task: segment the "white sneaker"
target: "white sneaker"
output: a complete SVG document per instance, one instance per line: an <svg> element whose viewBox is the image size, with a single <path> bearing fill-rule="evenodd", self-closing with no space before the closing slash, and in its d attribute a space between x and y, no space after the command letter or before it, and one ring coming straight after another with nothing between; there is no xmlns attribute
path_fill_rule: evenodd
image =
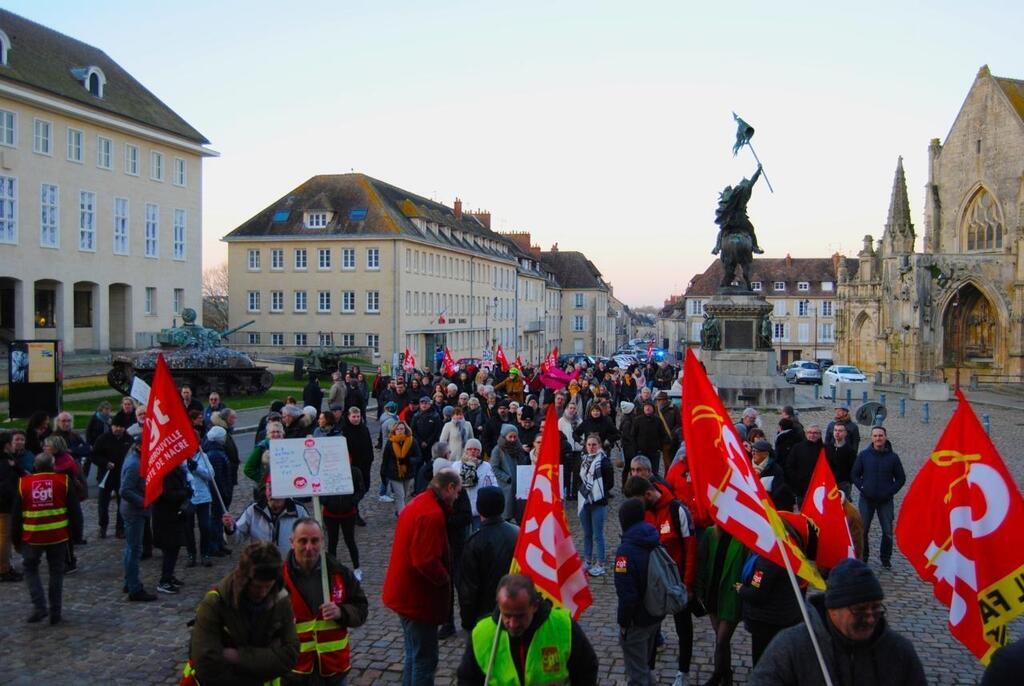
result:
<svg viewBox="0 0 1024 686"><path fill-rule="evenodd" d="M394 502L394 498L390 495L384 494L385 495L380 495L378 499L380 501L378 502L390 503Z"/></svg>
<svg viewBox="0 0 1024 686"><path fill-rule="evenodd" d="M673 686L688 686L688 678L687 674L680 671L677 671L674 682L673 681Z"/></svg>
<svg viewBox="0 0 1024 686"><path fill-rule="evenodd" d="M356 568L353 573L353 574L357 581L361 583L363 579L363 574L360 568Z"/></svg>
<svg viewBox="0 0 1024 686"><path fill-rule="evenodd" d="M591 576L600 576L605 574L605 568L600 564L596 564L591 566L588 571Z"/></svg>

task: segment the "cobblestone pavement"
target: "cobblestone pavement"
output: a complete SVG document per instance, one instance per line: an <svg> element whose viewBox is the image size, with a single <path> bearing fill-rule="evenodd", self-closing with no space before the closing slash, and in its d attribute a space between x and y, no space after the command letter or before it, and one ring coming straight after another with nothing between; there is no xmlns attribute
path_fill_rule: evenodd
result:
<svg viewBox="0 0 1024 686"><path fill-rule="evenodd" d="M179 596L161 595L157 602L146 604L127 603L122 594L121 540L96 537L95 497L85 503L88 545L79 549L81 571L65 580L65 623L57 627L24 624L31 607L23 584L0 584L0 656L0 683L103 684L176 684L187 653L187 623L204 591L231 569L238 555L216 561L213 569L185 569L182 562L176 574L188 583ZM371 495L363 503L369 526L358 530L365 587L371 603L369 623L353 632L353 667L350 684L399 683L402 664L402 637L397 617L380 604L381 583L389 555L394 518L392 505L380 503ZM914 641L932 684L975 684L982 673L977 661L947 633L943 608L914 575L908 563L897 550L892 571L879 570L893 626ZM610 574L591 581L595 603L581 620L600 657L600 684L625 684L614 619L615 594ZM931 424L922 424L920 403L908 402L906 418L891 417L887 423L895 447L912 479L952 411L954 403L931 403ZM986 408L996 443L1019 484L1024 482L1024 459L1018 447L1024 442L1024 416L1018 411ZM697 620L691 683L701 683L711 673L712 635L705 619ZM453 683L455 669L465 647L465 636L443 640L437 684ZM662 625L668 642L657 658L658 683L671 683L675 673L675 633L671 621ZM737 683L745 683L750 667L749 635L740 627L733 640ZM159 551L154 559L143 562L143 578L148 589L154 590L159 573ZM610 557L620 536L616 516L609 515L606 533ZM804 412L803 422L827 421L829 412ZM580 546L579 526L573 509L568 516ZM235 498L246 499L250 484L244 479ZM244 455L252 441L251 434L239 438ZM872 532L872 544L877 551L878 526ZM763 426L773 426L775 418L766 414ZM1021 621L1010 632L1021 635ZM349 562L341 545L342 562Z"/></svg>

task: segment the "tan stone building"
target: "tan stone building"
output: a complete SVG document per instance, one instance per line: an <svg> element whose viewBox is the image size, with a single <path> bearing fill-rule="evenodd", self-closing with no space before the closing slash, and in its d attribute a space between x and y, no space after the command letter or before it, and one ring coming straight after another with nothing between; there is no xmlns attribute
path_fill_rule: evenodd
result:
<svg viewBox="0 0 1024 686"><path fill-rule="evenodd" d="M151 345L155 334L185 307L201 308L202 247L201 232L202 158L213 155L205 138L99 49L0 9L0 340L61 338L65 351L102 351Z"/></svg>
<svg viewBox="0 0 1024 686"><path fill-rule="evenodd" d="M1024 382L1024 180L1024 81L993 76L987 67L981 67L944 142L934 138L929 145L929 170L925 202L923 252L915 252L916 234L911 220L902 163L898 161L887 222L879 242L867 235L858 258L858 269L840 272L836 359L857 365L887 381L944 380L952 382L961 367L964 383Z"/></svg>
<svg viewBox="0 0 1024 686"><path fill-rule="evenodd" d="M836 255L831 258L755 258L751 270L751 289L762 295L774 308L771 317L774 344L780 366L784 366L798 359L820 360L833 358L833 346L835 341L836 273L844 259ZM668 302L659 314L658 321L659 338L668 339L671 358L688 348L700 349L700 329L704 321L704 306L717 292L723 273L722 261L715 259L704 272L692 279L683 295Z"/></svg>
<svg viewBox="0 0 1024 686"><path fill-rule="evenodd" d="M576 251L561 251L555 243L550 251L543 252L541 258L542 265L550 271L561 288L560 323L559 341L561 353L581 352L593 355L607 356L615 351L614 325L610 329L609 320L613 318L609 308L610 287L604 281L599 270L584 254Z"/></svg>

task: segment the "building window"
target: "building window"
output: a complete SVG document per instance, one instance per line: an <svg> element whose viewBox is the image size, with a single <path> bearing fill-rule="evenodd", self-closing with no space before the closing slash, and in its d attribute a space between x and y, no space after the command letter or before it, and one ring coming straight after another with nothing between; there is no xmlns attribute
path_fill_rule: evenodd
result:
<svg viewBox="0 0 1024 686"><path fill-rule="evenodd" d="M67 128L67 159L70 161L80 163L83 161L83 132L77 129Z"/></svg>
<svg viewBox="0 0 1024 686"><path fill-rule="evenodd" d="M319 332L318 337L319 345L323 347L324 346L333 346L333 334L329 332Z"/></svg>
<svg viewBox="0 0 1024 686"><path fill-rule="evenodd" d="M185 187L187 182L186 169L186 162L184 159L175 157L174 160L174 169L173 184L180 187Z"/></svg>
<svg viewBox="0 0 1024 686"><path fill-rule="evenodd" d="M96 247L95 240L95 211L96 213L95 200L96 196L94 192L81 191L80 195L79 250L88 251L95 251Z"/></svg>
<svg viewBox="0 0 1024 686"><path fill-rule="evenodd" d="M104 90L106 79L104 74L99 67L92 66L82 70L74 69L72 71L89 93L98 98L103 98Z"/></svg>
<svg viewBox="0 0 1024 686"><path fill-rule="evenodd" d="M254 333L250 332L248 335L248 345L260 345L261 341L261 333Z"/></svg>
<svg viewBox="0 0 1024 686"><path fill-rule="evenodd" d="M585 306L585 293L574 293L574 308L581 308Z"/></svg>
<svg viewBox="0 0 1024 686"><path fill-rule="evenodd" d="M803 343L809 342L810 338L810 324L806 323L800 323L798 326L798 342Z"/></svg>
<svg viewBox="0 0 1024 686"><path fill-rule="evenodd" d="M807 300L802 300L797 302L797 315L803 317L808 316L810 309L810 302Z"/></svg>
<svg viewBox="0 0 1024 686"><path fill-rule="evenodd" d="M147 315L156 315L156 287L145 287L144 313Z"/></svg>
<svg viewBox="0 0 1024 686"><path fill-rule="evenodd" d="M294 269L297 271L307 271L307 250L304 248L294 250Z"/></svg>
<svg viewBox="0 0 1024 686"><path fill-rule="evenodd" d="M271 271L279 271L283 270L284 256L284 249L271 249L271 262L270 267Z"/></svg>
<svg viewBox="0 0 1024 686"><path fill-rule="evenodd" d="M801 281L797 283L798 291L802 292L806 292L810 290L810 283Z"/></svg>
<svg viewBox="0 0 1024 686"><path fill-rule="evenodd" d="M260 270L260 249L248 249L248 271L256 271Z"/></svg>
<svg viewBox="0 0 1024 686"><path fill-rule="evenodd" d="M367 346L372 349L374 354L380 354L380 338L379 334L367 334Z"/></svg>
<svg viewBox="0 0 1024 686"><path fill-rule="evenodd" d="M347 313L355 312L355 291L342 291L342 312Z"/></svg>
<svg viewBox="0 0 1024 686"><path fill-rule="evenodd" d="M372 313L380 313L380 302L379 291L368 291L367 294L366 311Z"/></svg>
<svg viewBox="0 0 1024 686"><path fill-rule="evenodd" d="M331 267L331 250L322 248L318 250L318 268L321 270L329 270Z"/></svg>
<svg viewBox="0 0 1024 686"><path fill-rule="evenodd" d="M318 292L318 312L323 313L328 313L331 309L331 292L326 290L322 290Z"/></svg>
<svg viewBox="0 0 1024 686"><path fill-rule="evenodd" d="M16 116L14 112L6 110L0 110L0 145L11 147L16 147Z"/></svg>
<svg viewBox="0 0 1024 686"><path fill-rule="evenodd" d="M760 281L753 281L755 282L751 282L751 290L756 292L760 292L762 289L762 282Z"/></svg>
<svg viewBox="0 0 1024 686"><path fill-rule="evenodd" d="M52 123L48 121L35 118L33 126L33 150L37 153L47 155L52 155Z"/></svg>
<svg viewBox="0 0 1024 686"><path fill-rule="evenodd" d="M270 311L277 313L283 312L284 308L283 303L283 291L271 291L271 300Z"/></svg>
<svg viewBox="0 0 1024 686"><path fill-rule="evenodd" d="M151 179L153 180L162 182L164 179L164 157L162 153L155 151L151 151Z"/></svg>
<svg viewBox="0 0 1024 686"><path fill-rule="evenodd" d="M689 342L700 342L701 338L702 322L698 321L693 321L695 322L691 322L691 328Z"/></svg>
<svg viewBox="0 0 1024 686"><path fill-rule="evenodd" d="M312 229L325 228L328 223L328 212L315 211L313 212L307 212L305 224L306 228Z"/></svg>
<svg viewBox="0 0 1024 686"><path fill-rule="evenodd" d="M124 170L127 175L138 176L139 172L139 148L134 145L126 143L124 150Z"/></svg>
<svg viewBox="0 0 1024 686"><path fill-rule="evenodd" d="M183 307L184 299L184 288L175 288L173 291L173 314L180 314Z"/></svg>
<svg viewBox="0 0 1024 686"><path fill-rule="evenodd" d="M260 311L261 299L261 293L258 291L248 291L247 296L247 311L251 313L257 313Z"/></svg>
<svg viewBox="0 0 1024 686"><path fill-rule="evenodd" d="M774 281L773 284L773 291L786 291L786 285L784 281Z"/></svg>
<svg viewBox="0 0 1024 686"><path fill-rule="evenodd" d="M786 340L786 324L782 322L776 322L773 326L773 340L778 341Z"/></svg>
<svg viewBox="0 0 1024 686"><path fill-rule="evenodd" d="M777 317L781 317L786 315L786 302L783 300L776 300L773 304L774 307L773 312L773 316Z"/></svg>
<svg viewBox="0 0 1024 686"><path fill-rule="evenodd" d="M276 346L284 346L284 333L271 333L271 345Z"/></svg>
<svg viewBox="0 0 1024 686"><path fill-rule="evenodd" d="M175 209L173 217L172 254L174 260L184 260L186 257L186 211L182 209Z"/></svg>
<svg viewBox="0 0 1024 686"><path fill-rule="evenodd" d="M73 296L73 314L74 326L77 328L87 328L92 327L92 292L88 290L84 291L76 290Z"/></svg>
<svg viewBox="0 0 1024 686"><path fill-rule="evenodd" d="M572 330L575 332L580 332L585 331L585 317L577 315L573 317L573 326Z"/></svg>
<svg viewBox="0 0 1024 686"><path fill-rule="evenodd" d="M833 302L827 300L821 302L821 315L824 317L829 317L833 316Z"/></svg>
<svg viewBox="0 0 1024 686"><path fill-rule="evenodd" d="M113 253L121 255L125 255L129 254L129 200L126 198L114 198L114 205L113 230Z"/></svg>
<svg viewBox="0 0 1024 686"><path fill-rule="evenodd" d="M295 291L294 296L294 311L300 313L305 313L307 310L307 295L306 291Z"/></svg>
<svg viewBox="0 0 1024 686"><path fill-rule="evenodd" d="M296 333L294 336L294 342L295 346L300 347L305 347L307 344L307 333Z"/></svg>
<svg viewBox="0 0 1024 686"><path fill-rule="evenodd" d="M823 323L819 325L819 341L825 343L834 342L834 325L831 323Z"/></svg>
<svg viewBox="0 0 1024 686"><path fill-rule="evenodd" d="M834 287L834 282L830 281L822 281L821 284L821 290L825 292L829 292L833 291Z"/></svg>
<svg viewBox="0 0 1024 686"><path fill-rule="evenodd" d="M147 203L145 206L145 225L144 230L145 246L144 253L146 257L154 258L158 257L159 210L157 204Z"/></svg>
<svg viewBox="0 0 1024 686"><path fill-rule="evenodd" d="M380 252L379 248L369 248L367 251L367 261L366 268L369 270L380 270Z"/></svg>
<svg viewBox="0 0 1024 686"><path fill-rule="evenodd" d="M977 251L997 249L1001 249L1003 245L1003 236L1004 232L1000 209L994 199L985 189L980 189L974 196L964 214L964 222L966 237L966 246L968 251Z"/></svg>
<svg viewBox="0 0 1024 686"><path fill-rule="evenodd" d="M699 315L703 314L705 302L701 300L688 300L689 315Z"/></svg>
<svg viewBox="0 0 1024 686"><path fill-rule="evenodd" d="M342 249L342 264L341 266L342 270L354 270L356 267L356 262L355 249L350 248Z"/></svg>
<svg viewBox="0 0 1024 686"><path fill-rule="evenodd" d="M342 347L355 347L355 335L347 333L342 335Z"/></svg>
<svg viewBox="0 0 1024 686"><path fill-rule="evenodd" d="M44 247L55 248L59 247L59 190L56 185L42 184L40 195L40 244Z"/></svg>
<svg viewBox="0 0 1024 686"><path fill-rule="evenodd" d="M112 140L102 136L97 136L97 167L110 170L112 166Z"/></svg>
<svg viewBox="0 0 1024 686"><path fill-rule="evenodd" d="M17 243L18 239L17 222L17 197L16 178L8 176L0 176L0 243Z"/></svg>

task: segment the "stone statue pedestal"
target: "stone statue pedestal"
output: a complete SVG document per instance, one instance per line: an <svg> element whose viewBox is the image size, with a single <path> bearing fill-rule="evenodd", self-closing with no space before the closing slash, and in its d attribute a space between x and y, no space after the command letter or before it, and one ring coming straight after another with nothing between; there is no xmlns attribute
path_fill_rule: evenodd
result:
<svg viewBox="0 0 1024 686"><path fill-rule="evenodd" d="M719 321L720 349L702 349L700 357L724 404L730 408L744 408L752 405L760 410L794 404L795 391L777 371L777 356L771 345L771 331L767 337L763 336L762 326L774 308L761 296L734 286L723 289L705 305L705 312Z"/></svg>

